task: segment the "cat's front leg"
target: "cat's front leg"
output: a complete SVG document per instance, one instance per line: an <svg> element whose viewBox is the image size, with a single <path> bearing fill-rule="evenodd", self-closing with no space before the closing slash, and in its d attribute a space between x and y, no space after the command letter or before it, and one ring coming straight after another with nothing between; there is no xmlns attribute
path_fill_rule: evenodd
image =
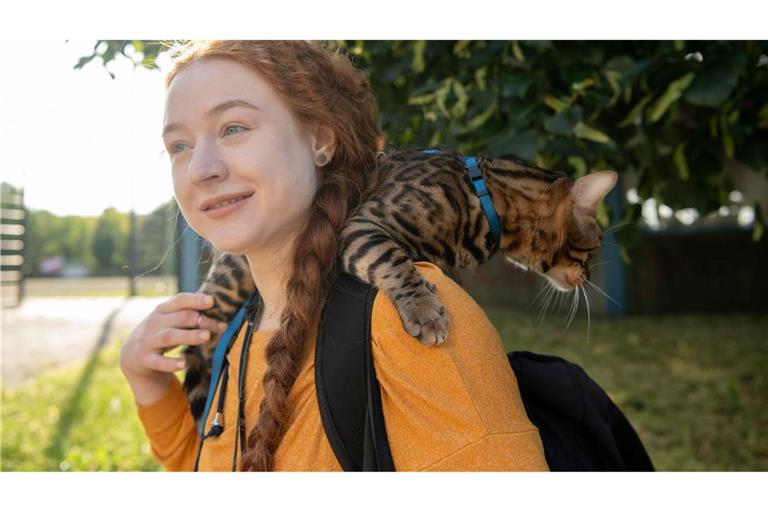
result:
<svg viewBox="0 0 768 512"><path fill-rule="evenodd" d="M415 268L412 260L402 247L395 242L381 227L364 219L351 218L341 235L341 258L344 271L376 287L388 296L397 309L406 332L426 345L442 344L447 338L449 323L447 312L437 296L435 286L424 279Z"/></svg>

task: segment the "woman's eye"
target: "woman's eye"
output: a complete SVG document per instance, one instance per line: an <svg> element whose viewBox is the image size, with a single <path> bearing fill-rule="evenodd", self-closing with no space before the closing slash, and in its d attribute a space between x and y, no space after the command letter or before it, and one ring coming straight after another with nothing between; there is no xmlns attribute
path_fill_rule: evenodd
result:
<svg viewBox="0 0 768 512"><path fill-rule="evenodd" d="M224 130L224 135L226 136L233 135L240 132L240 130L245 131L248 129L246 128L241 126L235 125L229 125L231 126L227 126Z"/></svg>
<svg viewBox="0 0 768 512"><path fill-rule="evenodd" d="M181 152L186 145L187 144L181 143L175 143L170 146L169 151L172 155Z"/></svg>

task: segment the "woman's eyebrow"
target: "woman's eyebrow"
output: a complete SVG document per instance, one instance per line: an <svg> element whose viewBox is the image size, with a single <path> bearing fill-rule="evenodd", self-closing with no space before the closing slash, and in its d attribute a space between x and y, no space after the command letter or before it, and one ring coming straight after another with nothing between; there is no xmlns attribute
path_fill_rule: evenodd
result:
<svg viewBox="0 0 768 512"><path fill-rule="evenodd" d="M217 105L208 110L205 115L209 118L216 116L231 108L238 107L244 107L259 111L260 109L256 106L244 100L238 99L234 99L232 100L228 100ZM169 132L180 129L183 126L179 123L170 123L164 127L162 134L163 138Z"/></svg>

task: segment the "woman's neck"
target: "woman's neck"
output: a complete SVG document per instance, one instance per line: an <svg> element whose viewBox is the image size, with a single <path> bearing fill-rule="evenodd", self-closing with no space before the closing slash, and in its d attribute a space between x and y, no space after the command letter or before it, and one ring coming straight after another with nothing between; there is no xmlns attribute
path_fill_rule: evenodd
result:
<svg viewBox="0 0 768 512"><path fill-rule="evenodd" d="M256 327L256 331L269 331L278 329L280 325L280 318L286 302L286 280L292 268L292 243L284 243L279 248L256 252L245 253L254 282L261 296L263 305L259 323Z"/></svg>

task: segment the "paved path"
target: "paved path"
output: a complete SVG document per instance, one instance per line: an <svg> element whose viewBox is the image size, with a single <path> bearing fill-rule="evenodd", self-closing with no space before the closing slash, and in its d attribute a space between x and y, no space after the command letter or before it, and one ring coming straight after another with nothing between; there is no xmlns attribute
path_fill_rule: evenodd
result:
<svg viewBox="0 0 768 512"><path fill-rule="evenodd" d="M89 356L99 343L108 343L128 333L158 304L169 297L140 297L129 299L117 297L61 298L27 298L19 308L2 309L2 383L4 388L11 389L46 369L82 360Z"/></svg>

